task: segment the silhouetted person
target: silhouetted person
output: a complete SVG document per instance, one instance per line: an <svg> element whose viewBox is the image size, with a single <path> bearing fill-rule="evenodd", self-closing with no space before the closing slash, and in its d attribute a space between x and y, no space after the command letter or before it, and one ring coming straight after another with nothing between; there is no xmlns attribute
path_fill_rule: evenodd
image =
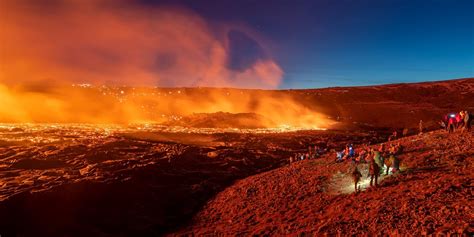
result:
<svg viewBox="0 0 474 237"><path fill-rule="evenodd" d="M448 126L447 128L449 133L454 132L455 130L455 125L456 121L454 116L450 115L448 121Z"/></svg>
<svg viewBox="0 0 474 237"><path fill-rule="evenodd" d="M398 133L397 135L397 131L395 131L391 134L393 135L390 135L388 141L392 141L397 139Z"/></svg>
<svg viewBox="0 0 474 237"><path fill-rule="evenodd" d="M472 117L473 115L466 111L465 110L464 123L465 128L467 131L471 131L471 124L473 117Z"/></svg>
<svg viewBox="0 0 474 237"><path fill-rule="evenodd" d="M392 173L395 173L399 171L400 161L397 156L393 155L391 158L391 163Z"/></svg>
<svg viewBox="0 0 474 237"><path fill-rule="evenodd" d="M374 156L373 158L379 167L381 171L382 170L384 166L384 160L387 156L388 155L386 151L385 146L384 144L381 144L378 150L374 152Z"/></svg>
<svg viewBox="0 0 474 237"><path fill-rule="evenodd" d="M464 114L463 116L464 112L462 111L458 113L455 116L455 122L456 120L455 126L456 124L455 128L458 129L462 127L463 127L464 119Z"/></svg>
<svg viewBox="0 0 474 237"><path fill-rule="evenodd" d="M440 120L439 123L440 127L445 130L447 129L446 124L443 120Z"/></svg>
<svg viewBox="0 0 474 237"><path fill-rule="evenodd" d="M459 117L457 121L458 125L458 127L465 129L464 128L466 127L465 124L466 111L461 111L458 113Z"/></svg>
<svg viewBox="0 0 474 237"><path fill-rule="evenodd" d="M423 122L424 121L420 120L419 125L419 134L422 134L423 132Z"/></svg>
<svg viewBox="0 0 474 237"><path fill-rule="evenodd" d="M386 168L385 171L385 175L388 175L390 170L390 167L392 167L393 162L395 155L397 152L397 148L394 144L390 144L389 153L389 154L388 158L384 159L384 164Z"/></svg>
<svg viewBox="0 0 474 237"><path fill-rule="evenodd" d="M370 183L370 188L371 186L372 188L374 179L375 179L375 186L378 186L378 178L380 174L380 168L378 164L376 163L374 159L372 159L369 165L369 169Z"/></svg>
<svg viewBox="0 0 474 237"><path fill-rule="evenodd" d="M358 181L359 183L360 179L362 176L361 172L358 169L356 165L352 173L352 176L354 183L355 192L358 192L359 191L357 185L358 187Z"/></svg>

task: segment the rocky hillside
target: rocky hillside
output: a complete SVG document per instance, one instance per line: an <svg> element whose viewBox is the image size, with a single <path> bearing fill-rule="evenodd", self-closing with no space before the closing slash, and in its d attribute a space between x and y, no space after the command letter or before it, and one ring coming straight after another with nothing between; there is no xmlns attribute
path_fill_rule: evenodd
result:
<svg viewBox="0 0 474 237"><path fill-rule="evenodd" d="M307 90L290 90L288 93L294 97L298 97L300 102L309 108L326 114L336 120L345 124L366 125L374 127L407 128L417 128L419 120L424 120L425 127L437 128L437 123L444 114L464 110L474 111L474 78L466 79L432 82L397 84L373 86L355 87L341 87Z"/></svg>
<svg viewBox="0 0 474 237"><path fill-rule="evenodd" d="M381 185L377 188L367 188L359 193L353 193L350 175L351 163L334 163L332 154L317 160L303 161L241 180L217 195L195 218L192 225L174 234L189 234L206 235L211 234L268 235L280 235L310 233L318 235L324 234L359 235L365 234L374 235L423 235L437 233L455 233L464 234L473 233L473 195L474 187L472 171L474 167L473 133L448 134L443 131L435 131L421 135L403 138L398 140L405 148L404 153L400 155L402 173L382 177ZM367 186L367 165L358 165L365 176L361 186Z"/></svg>

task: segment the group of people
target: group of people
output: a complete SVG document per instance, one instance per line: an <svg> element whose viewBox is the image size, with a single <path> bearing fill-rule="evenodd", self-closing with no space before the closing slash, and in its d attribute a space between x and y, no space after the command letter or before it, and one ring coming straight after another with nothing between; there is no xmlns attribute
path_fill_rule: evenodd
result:
<svg viewBox="0 0 474 237"><path fill-rule="evenodd" d="M352 144L347 144L349 145L346 145L345 149L341 151L336 153L336 162L340 162L344 161L353 160L356 158L356 153L354 148Z"/></svg>
<svg viewBox="0 0 474 237"><path fill-rule="evenodd" d="M378 186L378 177L382 174L388 175L390 172L395 173L399 171L400 161L397 156L403 152L403 146L399 143L391 143L389 148L385 149L384 144L381 144L378 149L369 148L365 144L359 152L355 152L354 148L350 145L347 145L343 151L337 153L336 158L336 162L341 162L347 160L351 160L356 164L351 174L353 178L355 191L358 192L358 184L362 176L361 172L357 166L357 163L365 162L369 164L368 168L368 172L370 179L370 186ZM474 116L467 111L461 111L458 113L452 113L445 115L444 119L440 122L441 126L449 132L455 132L456 130L467 131L471 131L471 124ZM389 142L397 139L397 133L396 131L388 138ZM420 119L419 128L419 133L423 134L423 121ZM405 129L402 134L405 136Z"/></svg>
<svg viewBox="0 0 474 237"><path fill-rule="evenodd" d="M355 192L359 191L358 184L362 176L362 175L357 165L358 162L368 163L368 174L370 178L370 186L378 186L378 177L382 174L388 175L390 173L395 173L399 171L400 167L400 161L398 157L403 151L403 146L399 143L391 143L388 149L385 148L384 144L381 144L378 149L370 148L366 147L360 152L354 168L352 174L354 184Z"/></svg>
<svg viewBox="0 0 474 237"><path fill-rule="evenodd" d="M474 116L467 111L461 111L458 113L450 113L445 115L443 119L443 120L440 121L440 125L449 132L449 133L454 132L457 130L466 131L471 131L471 124Z"/></svg>
<svg viewBox="0 0 474 237"><path fill-rule="evenodd" d="M289 160L290 164L295 162L304 160L315 159L319 157L324 154L327 150L328 149L324 149L315 145L313 146L310 145L307 152L297 153L290 157Z"/></svg>
<svg viewBox="0 0 474 237"><path fill-rule="evenodd" d="M376 149L372 148L365 144L356 151L353 144L347 144L343 150L339 152L336 152L336 162L340 162L349 161L355 164L351 174L354 182L355 192L360 191L358 184L362 178L362 174L359 169L358 164L361 163L368 163L368 177L370 177L370 187L374 186L378 186L378 179L380 175L399 172L400 168L400 161L398 157L403 151L403 147L400 142L396 143L392 142L397 139L398 139L398 134L395 130L389 137L388 141L393 143L391 143L387 150L384 144L382 144ZM439 124L449 132L453 132L456 130L461 129L461 131L470 131L472 120L474 116L467 111L461 111L458 113L451 113L446 115ZM290 163L292 163L303 160L314 159L325 153L328 149L322 149L316 146L309 146L308 151L309 152L297 153L290 158ZM422 134L424 129L422 120L419 121L419 134ZM408 134L408 129L404 128L402 135L405 136Z"/></svg>

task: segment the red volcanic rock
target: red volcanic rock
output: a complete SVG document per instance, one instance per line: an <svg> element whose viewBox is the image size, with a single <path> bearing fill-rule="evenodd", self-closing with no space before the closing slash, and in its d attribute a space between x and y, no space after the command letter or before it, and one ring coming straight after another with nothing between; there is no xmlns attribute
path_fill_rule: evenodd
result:
<svg viewBox="0 0 474 237"><path fill-rule="evenodd" d="M154 130L132 129L127 132L110 130L103 132L95 126L78 128L74 125L58 125L53 127L40 125L24 126L25 133L17 134L4 146L0 146L0 236L158 236L186 225L207 201L236 180L286 165L289 157L315 143L329 149L341 147L350 141L356 144L379 141L369 133L356 131L349 133L338 131L305 131L282 133L255 134L249 133L225 133L207 134L159 132ZM10 139L12 135L8 131L0 134L0 139ZM75 135L62 140L56 139L66 133ZM254 193L250 188L247 192L251 197ZM36 140L49 142L33 142Z"/></svg>
<svg viewBox="0 0 474 237"><path fill-rule="evenodd" d="M332 235L427 235L437 233L465 234L473 233L472 222L473 217L472 200L473 185L472 172L474 166L473 133L446 134L443 130L417 136L407 137L396 141L405 146L404 154L400 155L402 172L384 177L379 188L367 188L359 193L352 193L353 185L350 180L350 163L333 163L333 154L319 160L304 161L253 176L239 181L219 194L207 204L203 210L195 216L192 225L174 234L217 235L223 234L238 235L280 235L309 233L317 235L327 234ZM366 174L367 165L359 165L359 169Z"/></svg>
<svg viewBox="0 0 474 237"><path fill-rule="evenodd" d="M363 176L361 184L363 192L354 195L350 174L353 168L347 163L334 164L334 151L342 149L350 142L358 149L361 144L375 144L386 140L395 129L410 128L408 134L414 134L421 118L426 126L433 128L444 113L464 109L474 111L474 79L439 82L362 87L272 91L206 88L188 89L178 96L168 96L166 101L194 101L198 106L215 103L209 95L235 102L244 95L249 98L244 107L255 108L268 105L261 102L260 98L271 98L286 108L288 104L281 102L281 98L290 98L302 108L322 113L339 122L340 130L287 132L283 133L249 133L229 132L225 129L196 129L130 125L130 127L100 126L84 124L14 124L0 127L0 236L157 236L165 234L213 234L236 235L265 234L280 235L310 233L317 235L428 235L434 233L472 233L472 192L473 134L449 134L439 131L397 140L406 148L400 157L402 173L382 178L380 188L367 188L367 164L358 166ZM186 125L200 127L220 127L265 126L264 119L255 114L239 114L217 113L186 117ZM302 152L315 145L323 151L332 151L320 159L298 162L288 166L289 157ZM127 96L127 104L150 98L160 90L151 88L146 93ZM152 118L163 115L155 104L143 108ZM113 93L104 95L93 88L88 88L89 93L109 99L110 107L114 107ZM84 111L100 118L96 109ZM171 107L166 116L176 116ZM176 89L162 89L169 95ZM72 112L82 108L71 107ZM104 113L116 115L107 109Z"/></svg>

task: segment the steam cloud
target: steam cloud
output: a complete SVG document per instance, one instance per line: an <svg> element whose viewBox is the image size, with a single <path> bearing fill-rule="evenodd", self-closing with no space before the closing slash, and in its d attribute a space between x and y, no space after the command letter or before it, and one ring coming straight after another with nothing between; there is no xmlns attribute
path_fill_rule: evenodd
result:
<svg viewBox="0 0 474 237"><path fill-rule="evenodd" d="M303 106L290 96L274 91L254 91L225 93L221 90L208 90L204 93L189 92L170 95L165 89L161 95L141 96L144 92L137 89L143 86L176 87L194 87L199 86L222 87L257 88L269 89L278 88L284 72L272 58L265 40L250 29L242 26L209 23L192 11L175 7L161 7L145 8L135 1L117 0L113 1L51 0L46 1L26 0L0 1L0 102L0 122L71 122L104 123L161 122L163 115L188 115L194 113L211 113L220 111L234 113L251 112L260 114L278 124L309 127L326 127L328 123L324 116ZM98 90L83 89L70 86L78 83L94 84L98 89L102 85L126 85L138 88L127 87L125 93L117 93L125 99L118 101L116 95L104 94Z"/></svg>
<svg viewBox="0 0 474 237"><path fill-rule="evenodd" d="M18 1L1 1L0 28L0 63L0 82L4 84L39 82L46 84L62 82L126 85L141 85L170 87L179 86L203 86L253 88L276 88L281 82L283 71L275 61L270 57L263 40L247 29L229 25L211 26L200 16L189 10L176 7L158 7L146 8L133 1L81 1L77 0L51 1L18 0ZM239 57L239 44L252 49L249 59L242 61L245 55Z"/></svg>

